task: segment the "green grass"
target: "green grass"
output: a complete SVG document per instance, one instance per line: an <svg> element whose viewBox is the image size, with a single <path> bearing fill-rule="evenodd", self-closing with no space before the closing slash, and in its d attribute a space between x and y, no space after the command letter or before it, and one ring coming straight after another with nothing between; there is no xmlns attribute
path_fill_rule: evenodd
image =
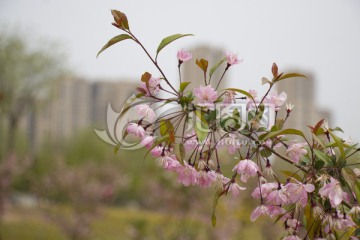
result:
<svg viewBox="0 0 360 240"><path fill-rule="evenodd" d="M219 214L218 225L216 228L212 228L209 219L196 219L187 215L181 216L172 214L142 210L135 210L123 208L107 208L102 209L100 214L94 222L92 227L91 240L110 240L129 239L140 240L144 239L151 240L188 239L204 240L221 239L250 239L254 240L271 239L275 239L270 231L261 228L265 225L263 221L252 223L243 219L248 219L248 211L240 212L234 215L238 220L230 230L229 223L221 221L221 215L228 213ZM55 224L50 221L45 219L42 214L38 209L30 208L15 208L7 212L2 230L3 240L66 240L67 238ZM226 237L222 234L232 230L236 237ZM264 230L268 232L265 235ZM273 230L277 230L275 226Z"/></svg>

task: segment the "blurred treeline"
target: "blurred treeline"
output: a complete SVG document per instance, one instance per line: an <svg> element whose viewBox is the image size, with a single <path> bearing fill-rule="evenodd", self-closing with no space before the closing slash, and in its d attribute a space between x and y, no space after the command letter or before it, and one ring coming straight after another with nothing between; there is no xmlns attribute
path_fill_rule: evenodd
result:
<svg viewBox="0 0 360 240"><path fill-rule="evenodd" d="M278 234L277 227L272 220L265 218L255 223L250 223L249 216L256 203L249 198L251 189L243 192L243 196L236 198L229 196L220 199L217 212L218 223L214 229L211 225L211 218L214 190L195 187L185 187L177 183L175 174L166 172L156 165L154 159L144 158L146 150L128 151L121 150L115 155L112 147L99 139L95 134L91 126L87 129L77 129L73 137L65 140L48 139L35 149L33 141L19 125L24 113L34 111L34 105L51 99L52 86L63 77L64 73L68 74L68 68L63 66L64 56L54 52L50 45L33 48L21 37L15 34L1 33L0 38L0 240L82 239L218 239L275 239Z"/></svg>

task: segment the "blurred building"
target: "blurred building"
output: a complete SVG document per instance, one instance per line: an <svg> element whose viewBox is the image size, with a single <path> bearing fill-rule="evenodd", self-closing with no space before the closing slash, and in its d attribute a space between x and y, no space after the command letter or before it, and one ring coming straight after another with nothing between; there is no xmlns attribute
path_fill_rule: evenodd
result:
<svg viewBox="0 0 360 240"><path fill-rule="evenodd" d="M81 131L86 129L90 129L95 127L104 128L106 121L106 111L109 102L116 111L120 111L122 104L133 94L137 84L129 81L119 81L115 82L105 81L97 81L93 82L77 78L68 78L58 83L54 90L51 100L45 103L40 103L35 107L34 111L29 111L22 121L22 126L27 134L32 146L30 147L35 147L39 144L49 140L58 140L67 139L74 136Z"/></svg>
<svg viewBox="0 0 360 240"><path fill-rule="evenodd" d="M311 74L305 74L309 79L297 78L284 80L276 84L278 93L285 92L287 95L287 103L292 103L295 107L287 121L285 127L288 128L295 128L309 133L308 125L313 126L322 119L326 119L329 123L331 120L331 114L327 111L318 107L316 103L316 90L314 78Z"/></svg>

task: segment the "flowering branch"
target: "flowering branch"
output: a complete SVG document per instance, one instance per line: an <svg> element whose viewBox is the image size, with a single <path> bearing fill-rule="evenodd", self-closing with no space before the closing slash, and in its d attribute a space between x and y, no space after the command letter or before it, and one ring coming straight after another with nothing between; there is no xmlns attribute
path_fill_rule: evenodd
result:
<svg viewBox="0 0 360 240"><path fill-rule="evenodd" d="M145 72L142 76L135 100L122 112L121 117L131 108L140 118L129 122L126 127L126 135L131 135L139 140L140 146L146 147L157 163L166 170L175 173L178 177L178 182L185 186L196 185L205 188L212 187L216 189L213 208L212 223L216 224L216 206L220 197L230 193L237 197L244 188L238 182L245 184L256 179L259 183L250 196L259 201L259 206L253 210L250 219L254 222L260 215L266 215L284 223L284 240L313 239L360 239L360 208L359 204L360 194L360 170L352 167L359 163L348 163L349 158L358 160L360 148L354 143L347 142L335 134L340 128L330 129L325 120L321 120L314 126L309 126L311 138L307 138L305 133L299 130L290 128L285 129L284 124L291 116L294 106L286 102L287 94L283 92L279 94L272 89L278 82L295 77L307 78L303 75L296 73L279 73L278 66L274 63L271 68L272 76L271 81L266 78L261 79L263 84L269 84L266 93L260 98L255 90L246 91L238 88L217 90L229 68L242 62L236 54L229 52L208 71L208 60L198 58L195 63L203 72L205 85L188 89L189 82L183 82L181 78L181 66L192 59L192 53L182 50L177 51L177 59L179 78L179 90L170 84L157 61L158 53L170 43L189 34L176 34L163 39L158 48L154 60L141 42L131 33L126 15L119 11L113 10L114 26L127 32L112 39L100 50L99 54L105 49L118 42L128 39L135 41L143 50L160 72L164 80L174 92L166 90L160 85L161 78L155 78L149 73ZM297 167L295 171L283 171L286 180L271 167L275 159ZM211 84L211 76L226 60L227 64L215 88ZM223 158L234 159L238 162L232 166L232 175L228 177L222 174L221 167L230 163ZM173 98L159 97L160 92L173 94ZM154 103L161 104L155 108L159 114L155 114ZM281 112L285 112L285 119L280 118ZM299 142L295 139L300 137L305 142Z"/></svg>

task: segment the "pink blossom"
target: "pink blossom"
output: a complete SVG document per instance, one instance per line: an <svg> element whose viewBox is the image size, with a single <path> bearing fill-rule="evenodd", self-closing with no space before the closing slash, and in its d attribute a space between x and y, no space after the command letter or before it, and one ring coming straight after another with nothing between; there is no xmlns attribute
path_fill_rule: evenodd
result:
<svg viewBox="0 0 360 240"><path fill-rule="evenodd" d="M286 192L285 193L284 188L280 188L282 189L277 189L271 192L267 195L266 200L268 204L281 205L286 204L288 202L288 198Z"/></svg>
<svg viewBox="0 0 360 240"><path fill-rule="evenodd" d="M217 147L221 147L226 146L227 148L228 153L232 155L232 153L233 155L240 146L240 144L238 140L236 135L231 133L229 133L227 137L218 142Z"/></svg>
<svg viewBox="0 0 360 240"><path fill-rule="evenodd" d="M269 105L275 109L275 111L279 111L280 110L280 106L282 106L285 102L287 98L287 94L283 92L279 95L278 95L277 91L273 91L266 97L264 102Z"/></svg>
<svg viewBox="0 0 360 240"><path fill-rule="evenodd" d="M215 172L210 170L211 171L207 171L203 170L204 171L200 171L198 175L198 184L202 187L206 188L211 186L212 183L216 180L217 176Z"/></svg>
<svg viewBox="0 0 360 240"><path fill-rule="evenodd" d="M145 97L146 96L156 95L160 90L159 84L161 79L159 78L155 78L151 77L148 82L148 87L147 84L145 82L141 82L138 88L139 91L145 93Z"/></svg>
<svg viewBox="0 0 360 240"><path fill-rule="evenodd" d="M257 92L256 90L249 90L249 94L254 98L252 99L249 97L247 97L247 110L252 109L256 108L255 107L255 103L256 104L260 102L257 98L258 93Z"/></svg>
<svg viewBox="0 0 360 240"><path fill-rule="evenodd" d="M153 144L155 139L154 136L148 135L150 136L146 136L142 139L141 144L147 148L149 149Z"/></svg>
<svg viewBox="0 0 360 240"><path fill-rule="evenodd" d="M281 142L276 143L273 147L272 144L273 146L273 141L270 139L269 139L265 141L264 145L265 145L270 148L274 148L274 149L279 148L283 145L282 144ZM280 136L276 137L279 138L280 138Z"/></svg>
<svg viewBox="0 0 360 240"><path fill-rule="evenodd" d="M248 159L243 159L245 160L240 160L238 164L234 167L232 171L236 171L237 173L241 175L241 181L246 182L247 182L250 177L252 177L256 176L258 171L259 171L259 168L256 163Z"/></svg>
<svg viewBox="0 0 360 240"><path fill-rule="evenodd" d="M290 103L286 103L286 110L288 113L292 111L294 107L294 105Z"/></svg>
<svg viewBox="0 0 360 240"><path fill-rule="evenodd" d="M301 238L299 238L299 237L295 235L291 235L291 236L284 237L283 240L301 240Z"/></svg>
<svg viewBox="0 0 360 240"><path fill-rule="evenodd" d="M140 138L143 138L145 134L145 132L144 128L140 125L136 123L129 123L127 127L127 131L128 133Z"/></svg>
<svg viewBox="0 0 360 240"><path fill-rule="evenodd" d="M268 205L270 206L267 206L268 210L268 216L272 218L277 216L281 214L285 214L286 212L287 211L283 208L279 206L272 205Z"/></svg>
<svg viewBox="0 0 360 240"><path fill-rule="evenodd" d="M289 183L284 186L285 191L289 194L288 195L289 203L301 203L299 204L303 207L305 207L308 202L308 193L314 192L315 188L313 184L304 184L300 182L297 181L296 183Z"/></svg>
<svg viewBox="0 0 360 240"><path fill-rule="evenodd" d="M327 214L327 216L325 218L325 222L329 224L327 224L326 232L330 232L332 228L338 231L348 231L349 229L350 228L356 226L356 224L355 224L350 216L346 214L347 215L342 214L340 211L336 211L338 212L331 214Z"/></svg>
<svg viewBox="0 0 360 240"><path fill-rule="evenodd" d="M195 168L185 162L184 161L184 166L181 167L176 170L176 171L178 174L178 182L179 182L186 186L198 184L198 177L199 173L197 172Z"/></svg>
<svg viewBox="0 0 360 240"><path fill-rule="evenodd" d="M178 51L177 56L178 60L182 62L184 62L188 61L192 58L192 54L189 52L182 49Z"/></svg>
<svg viewBox="0 0 360 240"><path fill-rule="evenodd" d="M292 218L293 219L287 219L286 222L289 227L296 231L298 231L300 227L301 223L296 219Z"/></svg>
<svg viewBox="0 0 360 240"><path fill-rule="evenodd" d="M269 194L275 189L278 187L278 183L263 183L265 184L261 184L261 192L259 187L255 188L255 189L252 194L252 197L258 199L260 199L261 195L263 198L267 198L268 194Z"/></svg>
<svg viewBox="0 0 360 240"><path fill-rule="evenodd" d="M247 189L243 187L241 187L235 182L232 183L231 182L229 186L229 190L233 195L234 196L238 196L240 195L240 191L243 190Z"/></svg>
<svg viewBox="0 0 360 240"><path fill-rule="evenodd" d="M227 63L230 65L233 65L241 63L243 60L244 59L239 59L238 56L239 55L228 51L226 54Z"/></svg>
<svg viewBox="0 0 360 240"><path fill-rule="evenodd" d="M160 157L163 151L163 147L159 146L157 146L151 150L151 153L153 157Z"/></svg>
<svg viewBox="0 0 360 240"><path fill-rule="evenodd" d="M251 96L255 99L256 99L258 94L256 90L250 89L249 92Z"/></svg>
<svg viewBox="0 0 360 240"><path fill-rule="evenodd" d="M288 147L286 152L287 154L291 159L294 163L298 164L302 156L305 156L303 155L307 154L307 150L303 148L303 147L307 145L306 143L293 143Z"/></svg>
<svg viewBox="0 0 360 240"><path fill-rule="evenodd" d="M148 104L140 104L136 106L135 105L135 109L138 115L145 118L146 117L148 118L150 122L153 122L155 119L155 112L150 108Z"/></svg>
<svg viewBox="0 0 360 240"><path fill-rule="evenodd" d="M228 90L227 91L226 90L224 94L223 101L221 101L225 104L230 104L235 102L236 101L235 96L236 93L234 91Z"/></svg>
<svg viewBox="0 0 360 240"><path fill-rule="evenodd" d="M277 216L281 214L285 214L286 212L286 210L281 207L272 205L267 206L262 204L261 205L254 209L251 215L251 218L250 218L252 222L256 220L260 215L267 215L272 218Z"/></svg>
<svg viewBox="0 0 360 240"><path fill-rule="evenodd" d="M335 179L331 177L330 179L330 183L324 185L319 191L319 193L321 196L329 198L330 202L332 207L336 207L341 204L341 203L343 200L344 193L341 187L339 182Z"/></svg>
<svg viewBox="0 0 360 240"><path fill-rule="evenodd" d="M190 151L195 149L198 145L197 137L195 131L193 130L190 134L186 134L185 137L186 139L184 143L184 147L186 151Z"/></svg>
<svg viewBox="0 0 360 240"><path fill-rule="evenodd" d="M217 99L217 92L213 89L211 85L209 85L205 87L201 86L199 88L195 88L194 90L194 94L198 99L198 105L200 106L207 107L210 109L214 109L214 103Z"/></svg>
<svg viewBox="0 0 360 240"><path fill-rule="evenodd" d="M260 206L256 207L253 211L251 215L251 218L250 218L253 223L260 215L266 215L268 214L268 210L267 206L261 204Z"/></svg>

